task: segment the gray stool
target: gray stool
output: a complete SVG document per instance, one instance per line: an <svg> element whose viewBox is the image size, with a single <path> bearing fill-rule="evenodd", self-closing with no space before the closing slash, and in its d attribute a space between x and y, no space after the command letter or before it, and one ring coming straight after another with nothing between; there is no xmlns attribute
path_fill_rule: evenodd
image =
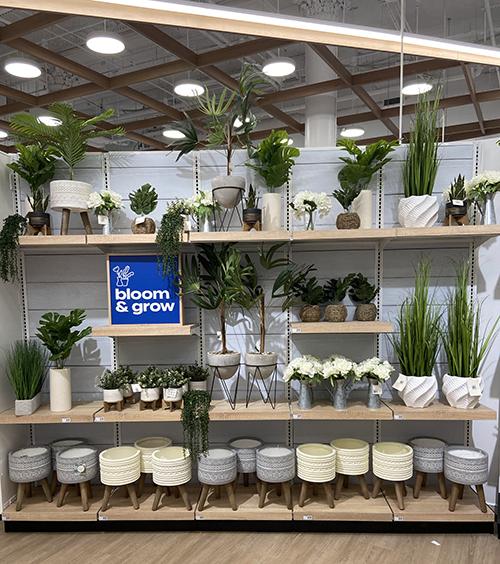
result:
<svg viewBox="0 0 500 564"><path fill-rule="evenodd" d="M234 482L237 476L237 460L236 453L229 449L217 448L215 449L209 449L206 453L199 456L198 463L198 479L202 486L202 490L198 506L198 511L203 511L205 503L210 491L211 486L215 487L215 496L218 500L220 496L221 485L225 487L233 511L237 510Z"/></svg>
<svg viewBox="0 0 500 564"><path fill-rule="evenodd" d="M259 500L259 507L263 509L270 484L277 484L277 494L281 496L281 490L283 490L287 507L288 509L292 510L292 505L291 482L295 476L295 451L286 447L279 446L275 447L263 447L257 451L257 477L260 483Z"/></svg>
<svg viewBox="0 0 500 564"><path fill-rule="evenodd" d="M447 493L446 482L444 474L444 451L446 447L446 443L440 439L429 437L415 437L408 442L413 449L413 464L416 475L415 485L413 491L413 495L415 499L419 498L421 488L425 485L428 474L437 474L440 495L443 499L447 499Z"/></svg>
<svg viewBox="0 0 500 564"><path fill-rule="evenodd" d="M454 511L458 499L463 499L464 486L475 486L479 502L480 509L484 513L488 512L484 494L483 485L487 480L488 476L488 454L484 451L478 448L462 446L450 446L445 449L444 460L444 474L446 478L452 482L452 487L449 502L449 510Z"/></svg>
<svg viewBox="0 0 500 564"><path fill-rule="evenodd" d="M79 486L80 493L83 511L88 511L89 507L88 499L93 497L91 486L91 480L97 476L99 466L98 463L98 453L96 449L86 446L82 446L67 449L57 453L56 464L57 479L61 484L60 490L57 502L57 507L62 507L69 486L73 484Z"/></svg>
<svg viewBox="0 0 500 564"><path fill-rule="evenodd" d="M81 438L67 438L53 441L50 443L52 468L51 491L52 495L54 495L56 491L57 487L57 481L56 464L57 454L69 448L80 446L86 444L86 440Z"/></svg>
<svg viewBox="0 0 500 564"><path fill-rule="evenodd" d="M49 448L43 446L37 447L26 448L10 452L8 457L9 469L9 476L11 481L17 484L17 495L16 512L21 510L24 497L32 483L39 481L48 502L52 502L52 496L47 478L51 475L51 452Z"/></svg>
<svg viewBox="0 0 500 564"><path fill-rule="evenodd" d="M237 473L243 475L243 483L245 487L249 487L249 478L253 473L257 482L256 471L256 457L257 449L263 446L263 442L258 439L254 438L243 437L241 438L234 439L228 443L228 447L236 452L237 460Z"/></svg>

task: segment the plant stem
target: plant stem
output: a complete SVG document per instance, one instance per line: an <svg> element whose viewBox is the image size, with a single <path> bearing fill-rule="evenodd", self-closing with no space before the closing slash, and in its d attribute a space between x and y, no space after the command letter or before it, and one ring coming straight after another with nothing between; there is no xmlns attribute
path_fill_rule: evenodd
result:
<svg viewBox="0 0 500 564"><path fill-rule="evenodd" d="M259 301L259 311L260 333L260 344L259 351L262 355L265 351L266 327L266 321L265 317L266 313L265 300L265 295L261 294Z"/></svg>
<svg viewBox="0 0 500 564"><path fill-rule="evenodd" d="M228 352L227 348L226 327L225 304L223 301L219 307L221 335L222 349L222 354L226 354Z"/></svg>

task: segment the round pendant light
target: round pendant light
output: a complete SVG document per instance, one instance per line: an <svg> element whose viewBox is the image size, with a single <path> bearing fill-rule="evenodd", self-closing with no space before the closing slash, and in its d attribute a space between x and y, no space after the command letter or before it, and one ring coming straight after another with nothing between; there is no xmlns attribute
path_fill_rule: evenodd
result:
<svg viewBox="0 0 500 564"><path fill-rule="evenodd" d="M9 135L6 131L2 130L0 130L0 139L4 139L8 137Z"/></svg>
<svg viewBox="0 0 500 564"><path fill-rule="evenodd" d="M415 96L423 94L428 92L433 89L433 85L428 82L424 81L414 81L416 82L411 82L405 85L402 89L402 94L409 96Z"/></svg>
<svg viewBox="0 0 500 564"><path fill-rule="evenodd" d="M38 121L43 124L49 127L56 127L62 124L61 120L53 116L49 115L39 115L37 118Z"/></svg>
<svg viewBox="0 0 500 564"><path fill-rule="evenodd" d="M100 54L117 54L123 52L125 49L125 44L119 35L115 33L104 31L100 32L93 32L87 37L86 44L89 49Z"/></svg>
<svg viewBox="0 0 500 564"><path fill-rule="evenodd" d="M185 97L197 97L203 94L205 91L203 84L199 81L191 79L186 79L177 82L174 87L174 91L178 96Z"/></svg>
<svg viewBox="0 0 500 564"><path fill-rule="evenodd" d="M12 58L8 58L4 64L4 68L6 72L14 76L21 78L38 78L41 74L41 69L39 65L30 59L19 57L14 57Z"/></svg>
<svg viewBox="0 0 500 564"><path fill-rule="evenodd" d="M167 129L162 132L163 136L169 139L181 139L185 138L185 134L180 131L175 129Z"/></svg>
<svg viewBox="0 0 500 564"><path fill-rule="evenodd" d="M273 57L264 63L262 68L262 72L268 76L276 78L289 76L294 73L296 68L295 63L292 58L284 57Z"/></svg>
<svg viewBox="0 0 500 564"><path fill-rule="evenodd" d="M359 127L353 127L351 128L343 128L340 133L340 136L346 138L357 138L362 136L365 134L365 130L363 128Z"/></svg>

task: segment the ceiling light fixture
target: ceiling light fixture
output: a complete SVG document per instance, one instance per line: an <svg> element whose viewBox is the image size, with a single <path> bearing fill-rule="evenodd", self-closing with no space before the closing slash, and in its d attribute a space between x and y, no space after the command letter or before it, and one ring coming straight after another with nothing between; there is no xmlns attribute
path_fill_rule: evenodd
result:
<svg viewBox="0 0 500 564"><path fill-rule="evenodd" d="M185 138L185 134L180 131L175 129L167 129L162 132L162 133L164 137L171 139L181 139Z"/></svg>
<svg viewBox="0 0 500 564"><path fill-rule="evenodd" d="M414 96L423 94L428 92L433 89L433 85L428 82L424 81L415 81L407 84L402 88L402 94L409 96Z"/></svg>
<svg viewBox="0 0 500 564"><path fill-rule="evenodd" d="M343 128L340 133L340 136L346 138L357 138L362 136L365 134L365 130L363 128L359 127L353 127L351 128Z"/></svg>
<svg viewBox="0 0 500 564"><path fill-rule="evenodd" d="M93 32L87 37L86 44L89 49L100 54L117 54L123 52L125 49L125 44L118 34L106 31L99 32Z"/></svg>
<svg viewBox="0 0 500 564"><path fill-rule="evenodd" d="M197 97L202 95L205 91L203 84L199 81L191 79L185 79L177 82L174 87L174 91L178 96L185 97Z"/></svg>
<svg viewBox="0 0 500 564"><path fill-rule="evenodd" d="M2 130L0 130L0 139L4 139L8 137L9 135L6 131Z"/></svg>
<svg viewBox="0 0 500 564"><path fill-rule="evenodd" d="M59 119L55 117L48 115L41 115L37 117L38 121L43 124L50 127L56 127L61 125L62 121Z"/></svg>
<svg viewBox="0 0 500 564"><path fill-rule="evenodd" d="M8 58L4 64L4 68L6 72L14 76L21 78L38 78L41 74L41 69L39 65L32 60L20 57L15 57L13 58Z"/></svg>
<svg viewBox="0 0 500 564"><path fill-rule="evenodd" d="M273 57L264 63L262 69L263 73L271 77L276 78L285 77L290 75L294 73L296 68L295 63L292 58L284 57Z"/></svg>

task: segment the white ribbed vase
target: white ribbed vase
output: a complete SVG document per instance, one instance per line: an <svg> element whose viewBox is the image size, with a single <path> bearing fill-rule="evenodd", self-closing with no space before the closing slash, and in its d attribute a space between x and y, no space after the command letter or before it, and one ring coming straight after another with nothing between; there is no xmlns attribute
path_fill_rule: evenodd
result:
<svg viewBox="0 0 500 564"><path fill-rule="evenodd" d="M135 442L134 445L141 453L141 473L153 473L152 460L152 456L155 451L159 449L171 446L172 440L167 437L146 437Z"/></svg>
<svg viewBox="0 0 500 564"><path fill-rule="evenodd" d="M434 225L438 219L439 205L436 196L424 195L422 196L411 196L407 198L402 198L399 203L398 208L398 220L401 226L409 228L420 227L430 227Z"/></svg>
<svg viewBox="0 0 500 564"><path fill-rule="evenodd" d="M398 390L399 395L407 407L422 408L429 406L436 396L438 389L437 381L435 376L407 376L400 374L399 380L403 377L405 380L405 384L403 390Z"/></svg>
<svg viewBox="0 0 500 564"><path fill-rule="evenodd" d="M449 404L454 408L467 409L472 409L478 406L480 401L484 386L481 378L466 378L444 374L443 379L442 390ZM476 396L472 396L469 389L470 381L473 381L479 385L480 394Z"/></svg>

